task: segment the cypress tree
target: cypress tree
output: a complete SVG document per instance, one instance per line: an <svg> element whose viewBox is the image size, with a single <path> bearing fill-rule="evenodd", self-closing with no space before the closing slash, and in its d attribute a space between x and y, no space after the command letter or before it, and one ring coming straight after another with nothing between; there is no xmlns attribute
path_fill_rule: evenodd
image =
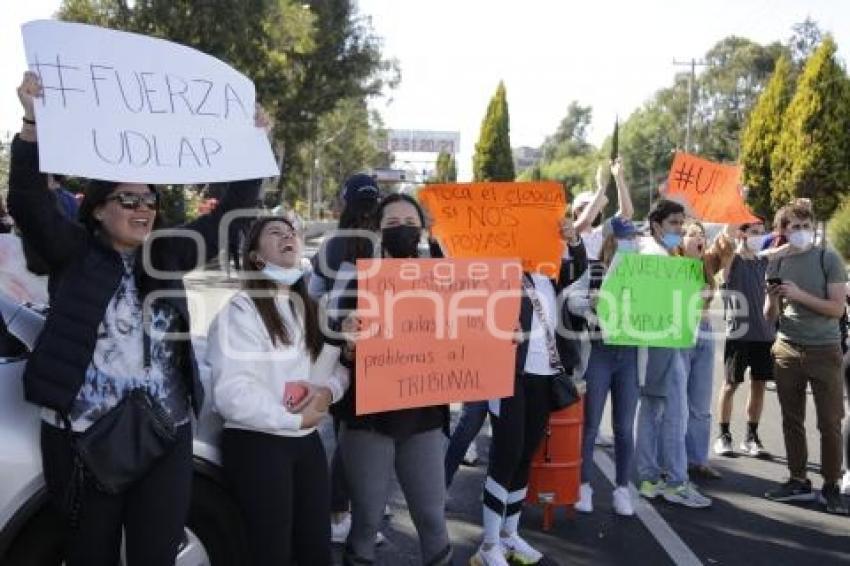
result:
<svg viewBox="0 0 850 566"><path fill-rule="evenodd" d="M489 103L485 117L482 123L479 140L476 144L473 160L473 177L475 181L514 181L515 173L511 148L509 130L509 115L505 88L503 82L500 82L496 91Z"/></svg>
<svg viewBox="0 0 850 566"><path fill-rule="evenodd" d="M772 174L771 165L771 157L777 147L782 130L782 118L793 95L792 68L791 63L787 56L783 55L777 61L772 75L767 85L750 113L742 134L741 143L740 163L743 169L742 182L749 190L747 198L749 204L756 213L764 217L771 217L773 209L771 201Z"/></svg>
<svg viewBox="0 0 850 566"><path fill-rule="evenodd" d="M835 211L841 198L850 188L850 102L850 85L845 72L836 59L836 44L828 35L821 45L805 65L793 97L785 113L779 142L772 156L771 165L773 183L772 201L775 206L785 204L793 197L807 197L812 200L816 216L825 220Z"/></svg>

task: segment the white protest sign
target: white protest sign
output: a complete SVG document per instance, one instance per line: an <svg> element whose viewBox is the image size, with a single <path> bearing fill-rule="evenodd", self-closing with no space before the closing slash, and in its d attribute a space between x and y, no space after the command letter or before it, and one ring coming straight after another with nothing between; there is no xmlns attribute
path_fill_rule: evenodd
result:
<svg viewBox="0 0 850 566"><path fill-rule="evenodd" d="M264 130L254 127L255 88L250 80L221 61L191 48L160 39L81 24L45 20L26 23L22 27L28 67L40 75L45 95L35 106L41 171L105 180L161 184L196 183L270 177L280 174Z"/></svg>

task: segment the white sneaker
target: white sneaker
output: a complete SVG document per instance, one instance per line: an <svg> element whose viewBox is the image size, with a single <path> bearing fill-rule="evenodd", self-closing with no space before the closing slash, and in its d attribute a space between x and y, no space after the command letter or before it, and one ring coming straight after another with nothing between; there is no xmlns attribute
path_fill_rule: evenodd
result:
<svg viewBox="0 0 850 566"><path fill-rule="evenodd" d="M850 496L850 470L845 472L842 480L840 488L842 493L845 495Z"/></svg>
<svg viewBox="0 0 850 566"><path fill-rule="evenodd" d="M376 534L375 540L375 544L376 546L380 546L384 544L387 540L385 536L379 531Z"/></svg>
<svg viewBox="0 0 850 566"><path fill-rule="evenodd" d="M579 499L574 506L575 510L582 513L593 513L593 504L592 500L593 496L593 490L589 483L581 483L579 491Z"/></svg>
<svg viewBox="0 0 850 566"><path fill-rule="evenodd" d="M352 521L350 513L346 513L345 518L338 522L331 521L331 542L337 544L344 544L347 540L351 527Z"/></svg>
<svg viewBox="0 0 850 566"><path fill-rule="evenodd" d="M389 504L388 503L385 507L384 512L384 517L387 518L392 518L393 516L393 512Z"/></svg>
<svg viewBox="0 0 850 566"><path fill-rule="evenodd" d="M510 566L505 554L505 550L501 544L497 543L492 545L491 548L486 550L483 544L481 546L469 561L472 566Z"/></svg>
<svg viewBox="0 0 850 566"><path fill-rule="evenodd" d="M724 456L728 457L734 454L732 439L731 435L721 434L715 441L713 448L715 454L719 456Z"/></svg>
<svg viewBox="0 0 850 566"><path fill-rule="evenodd" d="M538 564L544 555L531 546L516 533L510 535L501 537L501 545L504 547L506 556L512 561L528 566Z"/></svg>
<svg viewBox="0 0 850 566"><path fill-rule="evenodd" d="M478 457L477 446L474 440L469 446L462 460L462 463L467 466L475 466L478 462Z"/></svg>
<svg viewBox="0 0 850 566"><path fill-rule="evenodd" d="M634 516L634 508L630 492L628 487L620 486L613 491L613 506L616 514L623 516Z"/></svg>

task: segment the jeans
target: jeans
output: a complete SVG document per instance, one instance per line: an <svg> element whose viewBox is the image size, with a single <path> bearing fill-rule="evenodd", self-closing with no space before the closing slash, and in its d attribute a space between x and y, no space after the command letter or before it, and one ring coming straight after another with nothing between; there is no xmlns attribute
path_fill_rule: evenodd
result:
<svg viewBox="0 0 850 566"><path fill-rule="evenodd" d="M634 453L634 424L639 394L637 348L632 346L609 346L594 340L585 374L587 388L585 399L585 418L582 447L582 466L581 470L582 482L588 482L593 464L593 451L608 394L611 393L616 465L616 482L618 486L628 485L630 468Z"/></svg>
<svg viewBox="0 0 850 566"><path fill-rule="evenodd" d="M450 439L445 458L445 478L447 488L450 484L469 446L480 432L486 418L488 410L488 401L477 401L475 402L467 402L463 404L461 415Z"/></svg>
<svg viewBox="0 0 850 566"><path fill-rule="evenodd" d="M700 335L696 345L692 348L681 350L680 354L687 378L687 396L688 416L686 438L686 449L688 465L705 465L708 460L708 456L711 432L711 412L713 375L715 356L715 342L710 336L711 328L710 323L703 322L700 326Z"/></svg>
<svg viewBox="0 0 850 566"><path fill-rule="evenodd" d="M681 356L676 349L660 348L649 348L645 384L641 392L637 423L636 450L636 460L639 480L658 481L663 470L667 475L667 483L673 486L681 485L687 481L687 461L685 444L686 426L686 378Z"/></svg>

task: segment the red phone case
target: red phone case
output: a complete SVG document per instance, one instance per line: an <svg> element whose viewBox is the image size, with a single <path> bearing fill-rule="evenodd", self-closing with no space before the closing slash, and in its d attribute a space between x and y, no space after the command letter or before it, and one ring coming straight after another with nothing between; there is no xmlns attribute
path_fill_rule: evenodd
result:
<svg viewBox="0 0 850 566"><path fill-rule="evenodd" d="M291 382L285 383L284 392L284 404L288 407L293 407L302 401L307 394L307 388L303 385Z"/></svg>

